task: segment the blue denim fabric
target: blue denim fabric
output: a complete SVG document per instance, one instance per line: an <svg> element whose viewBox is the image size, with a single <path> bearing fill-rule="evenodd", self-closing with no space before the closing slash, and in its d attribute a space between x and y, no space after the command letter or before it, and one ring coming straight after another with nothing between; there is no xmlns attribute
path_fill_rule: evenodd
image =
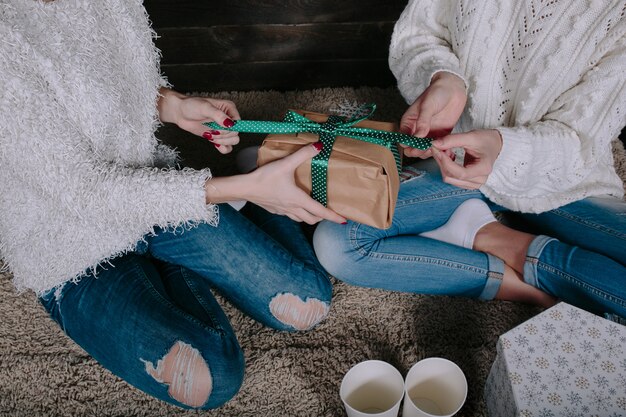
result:
<svg viewBox="0 0 626 417"><path fill-rule="evenodd" d="M464 201L471 198L479 198L487 202L494 211L506 210L490 202L478 190L466 190L444 183L436 166L427 160L413 166L421 170L419 175L401 184L392 226L388 229L382 230L352 222L342 226L323 221L314 234L314 247L320 261L327 271L339 279L355 285L407 292L472 297L483 299L493 298L499 289L504 266L501 260L490 255L434 240L418 236L422 232L434 229L445 223L456 208ZM525 281L565 301L597 313L610 312L626 317L626 203L616 198L589 198L540 215L516 213L538 234L528 253ZM556 239L547 239L546 234Z"/></svg>
<svg viewBox="0 0 626 417"><path fill-rule="evenodd" d="M156 366L177 342L183 342L198 350L209 368L213 386L208 400L200 408L208 409L218 407L233 397L239 389L244 376L244 357L232 328L211 291L216 291L253 318L266 325L281 330L292 331L293 327L280 321L270 312L269 304L274 296L287 293L295 295L304 301L313 298L330 305L332 288L328 275L319 264L299 225L286 217L272 215L257 207L246 207L249 219L226 204L220 207L220 223L217 228L202 223L193 229L159 230L140 244L137 252L114 258L111 263L97 269L97 278L91 273L76 284L67 283L58 294L52 291L40 298L44 306L67 334L107 369L148 394L184 408L190 407L170 396L168 384L156 380L145 371L148 365Z"/></svg>

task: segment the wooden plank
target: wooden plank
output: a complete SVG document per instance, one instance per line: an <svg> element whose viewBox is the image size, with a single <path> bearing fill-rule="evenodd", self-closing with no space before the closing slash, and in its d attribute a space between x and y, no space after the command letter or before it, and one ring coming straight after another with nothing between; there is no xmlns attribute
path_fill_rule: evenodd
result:
<svg viewBox="0 0 626 417"><path fill-rule="evenodd" d="M155 42L163 54L162 64L202 63L227 63L265 61L333 59L386 59L394 22L382 22L380 23L348 23L280 25L218 26L203 28L165 28L158 31L160 38Z"/></svg>
<svg viewBox="0 0 626 417"><path fill-rule="evenodd" d="M387 87L395 84L395 79L388 68L387 59L371 60L306 61L261 62L236 64L207 64L163 65L162 70L176 90L184 92L205 91L209 92L224 91L277 90L281 91L297 89L309 89L326 87L361 86L370 86Z"/></svg>
<svg viewBox="0 0 626 417"><path fill-rule="evenodd" d="M174 0L145 0L144 5L148 12L155 28L172 27L198 27L217 25L252 24L264 23L269 24L290 24L322 22L359 22L396 21L406 4L407 0L294 0L232 0L228 1Z"/></svg>

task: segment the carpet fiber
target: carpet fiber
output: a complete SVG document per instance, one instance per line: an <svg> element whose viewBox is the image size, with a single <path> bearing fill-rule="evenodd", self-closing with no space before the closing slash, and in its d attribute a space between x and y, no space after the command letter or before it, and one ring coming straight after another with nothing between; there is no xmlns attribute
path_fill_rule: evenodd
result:
<svg viewBox="0 0 626 417"><path fill-rule="evenodd" d="M361 288L335 282L333 303L329 317L313 331L298 333L284 333L265 328L223 302L244 350L247 363L247 372L242 389L234 399L220 409L208 412L185 411L149 397L122 381L100 366L63 334L56 324L50 320L32 293L16 294L12 288L9 274L0 276L0 416L234 416L345 416L338 393L342 375L353 365L366 359L379 359L392 363L404 376L412 364L425 357L440 356L456 362L466 374L469 386L468 401L457 416L484 416L483 386L493 360L498 336L540 312L536 307L497 301L486 302L456 298L395 293ZM379 106L374 120L398 120L406 106L394 89L326 89L296 92L255 92L218 94L236 102L244 118L278 120L286 108L298 108L323 112L339 108L342 104L374 102ZM158 134L164 141L176 144L189 167L211 166L219 174L231 173L232 155L221 156L207 141L181 133L172 127L163 127ZM621 144L615 144L617 170L626 178L626 158ZM259 142L259 137L243 136L241 146Z"/></svg>

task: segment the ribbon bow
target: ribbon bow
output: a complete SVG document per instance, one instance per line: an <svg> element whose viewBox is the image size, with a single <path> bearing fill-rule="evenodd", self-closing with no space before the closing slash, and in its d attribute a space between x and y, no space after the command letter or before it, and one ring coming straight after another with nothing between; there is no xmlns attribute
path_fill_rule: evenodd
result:
<svg viewBox="0 0 626 417"><path fill-rule="evenodd" d="M214 122L204 123L208 128L246 133L286 134L295 133L310 133L317 134L324 147L312 160L311 164L312 186L312 197L325 206L327 205L327 180L328 162L337 136L343 136L382 146L390 150L394 156L397 169L401 171L401 160L397 144L401 144L422 150L428 149L431 145L431 139L414 137L400 132L391 132L353 126L370 117L374 112L377 106L373 103L362 106L350 119L332 114L326 122L321 123L315 122L293 111L288 111L282 122L270 121L236 120L234 126L227 128L223 127Z"/></svg>

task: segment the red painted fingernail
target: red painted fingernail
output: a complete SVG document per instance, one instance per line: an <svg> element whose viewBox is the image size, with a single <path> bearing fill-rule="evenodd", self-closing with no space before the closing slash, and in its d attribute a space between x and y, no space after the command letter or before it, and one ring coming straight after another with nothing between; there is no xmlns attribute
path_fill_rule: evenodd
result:
<svg viewBox="0 0 626 417"><path fill-rule="evenodd" d="M202 134L202 138L203 137L208 140L212 140L212 134L209 132L203 132Z"/></svg>
<svg viewBox="0 0 626 417"><path fill-rule="evenodd" d="M322 142L320 141L313 143L312 145L318 152L322 150L324 146Z"/></svg>
<svg viewBox="0 0 626 417"><path fill-rule="evenodd" d="M221 145L217 143L213 143L216 148L219 148Z"/></svg>
<svg viewBox="0 0 626 417"><path fill-rule="evenodd" d="M347 224L347 221L345 221L340 224L345 225Z"/></svg>
<svg viewBox="0 0 626 417"><path fill-rule="evenodd" d="M229 128L235 125L234 121L228 118L223 121L223 125L228 128Z"/></svg>
<svg viewBox="0 0 626 417"><path fill-rule="evenodd" d="M220 131L215 130L211 130L210 133L213 135L219 135L221 134Z"/></svg>

